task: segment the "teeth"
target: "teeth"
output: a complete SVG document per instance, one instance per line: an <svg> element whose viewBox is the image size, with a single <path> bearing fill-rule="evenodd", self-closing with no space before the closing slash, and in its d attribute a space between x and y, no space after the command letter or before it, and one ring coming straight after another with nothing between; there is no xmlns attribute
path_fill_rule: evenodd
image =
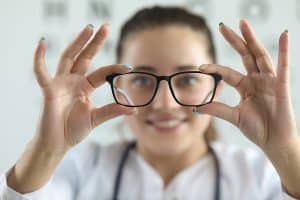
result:
<svg viewBox="0 0 300 200"><path fill-rule="evenodd" d="M170 121L155 122L154 125L160 128L171 128L176 126L182 121L178 120L168 120Z"/></svg>

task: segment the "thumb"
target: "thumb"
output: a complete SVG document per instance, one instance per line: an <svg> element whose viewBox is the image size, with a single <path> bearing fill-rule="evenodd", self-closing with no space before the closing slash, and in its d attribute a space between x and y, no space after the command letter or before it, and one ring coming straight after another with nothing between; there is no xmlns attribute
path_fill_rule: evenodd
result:
<svg viewBox="0 0 300 200"><path fill-rule="evenodd" d="M99 108L96 108L91 111L91 116L92 128L94 128L98 126L100 124L110 119L117 117L121 115L129 115L133 114L137 112L136 108L126 107L115 103L111 103Z"/></svg>
<svg viewBox="0 0 300 200"><path fill-rule="evenodd" d="M229 106L223 103L217 102L212 102L212 103L198 107L194 108L193 112L196 113L203 113L218 117L219 118L223 119L230 122L235 125L239 124L238 123L239 117L239 113L237 108Z"/></svg>

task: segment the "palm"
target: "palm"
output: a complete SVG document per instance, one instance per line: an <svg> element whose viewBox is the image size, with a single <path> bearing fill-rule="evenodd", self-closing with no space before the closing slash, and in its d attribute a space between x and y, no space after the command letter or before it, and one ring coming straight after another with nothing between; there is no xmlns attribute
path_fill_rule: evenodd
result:
<svg viewBox="0 0 300 200"><path fill-rule="evenodd" d="M240 103L236 107L231 107L225 104L218 102L214 102L205 106L198 108L198 111L210 114L226 120L237 126L249 139L262 148L274 148L274 145L283 145L296 135L296 125L292 109L291 100L289 93L289 80L288 71L289 67L288 58L288 36L286 32L281 35L279 42L278 64L276 73L271 59L268 53L255 36L247 22L242 20L240 26L244 39L243 39L225 25L220 26L220 31L233 48L241 55L244 65L247 71L247 75L244 75L228 67L212 64L208 65L205 68L201 67L204 72L217 73L221 74L225 82L234 87L239 93L241 97Z"/></svg>
<svg viewBox="0 0 300 200"><path fill-rule="evenodd" d="M39 131L45 134L44 138L47 143L52 145L57 144L56 148L59 149L75 145L81 141L92 129L91 122L91 114L92 106L89 100L88 94L89 94L92 88L87 81L84 76L76 75L68 75L66 76L59 76L53 79L53 81L47 88L43 88L45 98L44 101L45 101L41 124L43 124L42 130Z"/></svg>
<svg viewBox="0 0 300 200"><path fill-rule="evenodd" d="M275 108L281 108L285 107L285 110L288 110L288 105L289 99L281 94L287 94L287 93L276 79L277 78L266 74L262 75L261 74L254 76L245 78L244 83L248 86L246 90L249 91L241 99L241 101L239 105L235 107L239 113L239 120L237 125L244 134L252 141L260 145L265 145L270 139L278 141L282 139L279 135L271 134L276 132L279 130L273 130L276 125L281 123L285 120L290 120ZM284 133L284 130L278 132Z"/></svg>
<svg viewBox="0 0 300 200"><path fill-rule="evenodd" d="M90 101L90 96L93 91L104 83L106 75L112 73L118 73L127 72L126 68L119 65L113 65L100 68L86 76L85 74L91 63L92 59L100 49L107 35L107 26L103 25L95 35L94 39L87 45L86 44L92 35L93 31L89 26L83 30L79 36L70 45L63 53L59 62L55 76L51 78L46 69L44 60L46 48L46 44L44 40L40 42L35 55L35 63L34 68L37 80L42 90L44 97L44 103L41 117L37 132L36 139L45 151L66 151L84 139L94 127L111 118L124 114L132 114L132 109L120 106L114 103L109 104L99 108L94 108Z"/></svg>

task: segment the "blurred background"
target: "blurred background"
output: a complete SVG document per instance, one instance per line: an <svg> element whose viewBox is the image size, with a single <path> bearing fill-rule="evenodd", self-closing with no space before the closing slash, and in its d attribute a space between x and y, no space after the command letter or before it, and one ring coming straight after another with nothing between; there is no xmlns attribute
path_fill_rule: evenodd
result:
<svg viewBox="0 0 300 200"><path fill-rule="evenodd" d="M115 63L115 47L119 33L120 27L127 18L140 8L155 5L176 5L185 7L194 12L205 16L213 32L217 48L218 63L229 66L243 73L245 72L239 57L230 47L221 36L218 31L218 25L221 21L239 32L238 26L240 17L248 19L259 37L270 52L276 64L277 60L278 38L285 29L289 30L291 45L291 86L293 102L297 120L298 128L300 124L300 95L299 91L300 79L296 76L300 75L300 60L299 56L300 44L299 40L300 30L300 0L233 0L229 1L217 0L96 0L32 0L28 1L14 0L0 0L0 23L1 27L0 38L0 89L1 93L0 106L0 172L6 170L13 164L23 151L26 144L35 132L42 102L42 96L34 76L32 67L34 50L41 36L45 36L48 42L47 61L49 73L54 74L59 56L64 48L86 25L91 23L97 28L103 23L108 21L111 25L110 35L102 51L93 62L90 71L104 65ZM95 129L86 141L93 140L103 144L107 144L129 134L129 130L125 127L120 125L123 117L119 117L103 124ZM243 148L248 147L256 147L248 142L238 129L224 120L214 119L222 141L227 143L239 145ZM97 90L91 98L96 107L114 101L107 84ZM239 101L239 96L231 87L225 86L220 100L230 105L236 105Z"/></svg>

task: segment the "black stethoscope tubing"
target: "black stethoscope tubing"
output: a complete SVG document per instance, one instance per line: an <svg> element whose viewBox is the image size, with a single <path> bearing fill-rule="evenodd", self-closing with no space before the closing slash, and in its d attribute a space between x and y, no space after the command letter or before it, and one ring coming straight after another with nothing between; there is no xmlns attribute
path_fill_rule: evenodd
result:
<svg viewBox="0 0 300 200"><path fill-rule="evenodd" d="M115 179L114 185L113 196L112 200L119 200L118 195L119 197L119 192L122 180L122 176L124 167L130 151L132 149L136 146L136 141L129 143L122 155L119 163L117 173ZM215 187L214 200L220 200L220 192L221 194L220 185L220 176L221 178L220 169L220 165L219 161L215 152L211 147L209 144L208 147L209 150L212 154L214 160L215 166L215 170L216 174L215 179Z"/></svg>

